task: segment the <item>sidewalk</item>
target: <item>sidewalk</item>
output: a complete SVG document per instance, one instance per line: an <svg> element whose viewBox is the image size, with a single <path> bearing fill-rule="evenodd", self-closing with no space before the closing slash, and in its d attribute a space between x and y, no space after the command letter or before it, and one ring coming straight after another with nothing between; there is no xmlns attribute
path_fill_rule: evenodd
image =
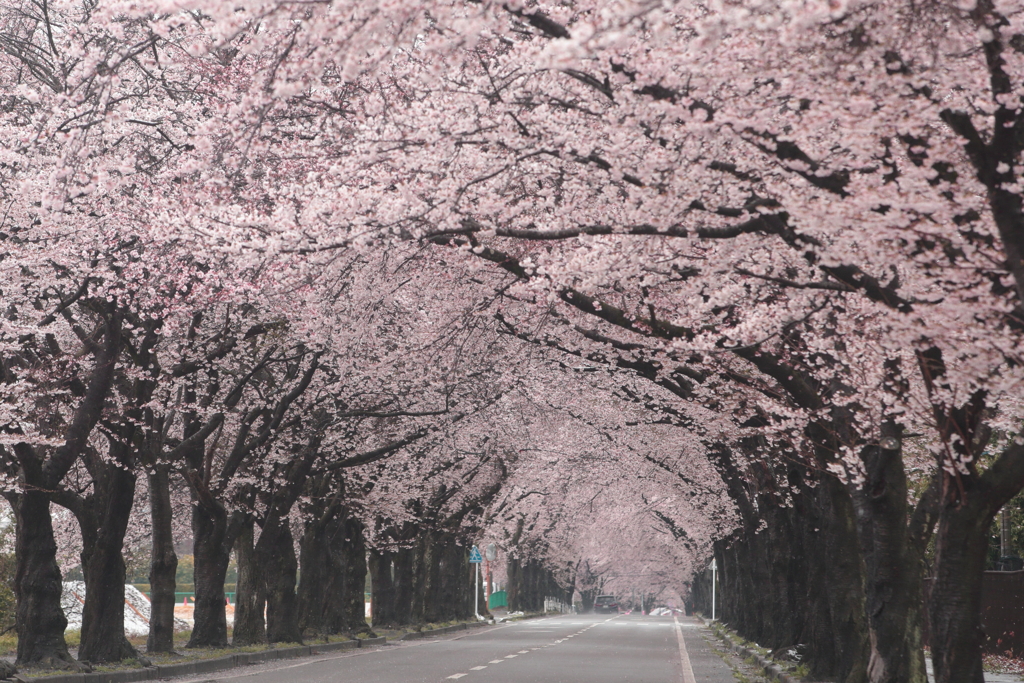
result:
<svg viewBox="0 0 1024 683"><path fill-rule="evenodd" d="M1011 674L1000 674L985 672L984 676L986 683L1021 683L1024 679L1017 675ZM933 667L932 661L930 657L926 657L926 670L928 677L930 683L934 682Z"/></svg>

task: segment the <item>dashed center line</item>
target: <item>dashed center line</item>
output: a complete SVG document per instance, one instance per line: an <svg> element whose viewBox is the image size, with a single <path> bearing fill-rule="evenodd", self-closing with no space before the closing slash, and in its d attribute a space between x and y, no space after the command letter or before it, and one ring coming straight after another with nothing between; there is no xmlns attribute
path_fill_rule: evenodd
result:
<svg viewBox="0 0 1024 683"><path fill-rule="evenodd" d="M539 647L521 650L514 654L507 655L502 659L489 660L488 664L498 664L523 654L527 654L532 651L553 646L564 642L568 639L584 633L598 624L590 624L576 633L570 634ZM468 675L467 673L458 673L449 676L446 678L457 680ZM487 668L486 664L479 666L471 667L469 671L479 671Z"/></svg>

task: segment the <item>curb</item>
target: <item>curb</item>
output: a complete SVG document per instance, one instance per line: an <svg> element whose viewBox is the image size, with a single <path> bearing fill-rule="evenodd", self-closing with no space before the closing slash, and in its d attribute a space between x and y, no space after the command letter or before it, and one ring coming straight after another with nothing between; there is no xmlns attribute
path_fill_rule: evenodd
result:
<svg viewBox="0 0 1024 683"><path fill-rule="evenodd" d="M507 623L522 620L543 617L550 616L545 612L533 612L511 617L506 617L496 621L495 623Z"/></svg>
<svg viewBox="0 0 1024 683"><path fill-rule="evenodd" d="M787 673L776 663L766 658L756 651L733 642L729 636L714 634L731 650L745 658L753 658L761 668L769 680L777 681L780 683L800 683L799 679L794 678ZM708 622L702 618L698 617L707 626Z"/></svg>
<svg viewBox="0 0 1024 683"><path fill-rule="evenodd" d="M171 678L181 676L206 674L234 668L278 660L291 659L339 651L384 644L386 637L372 638L271 649L266 651L233 654L210 659L110 672L77 673L35 677L29 677L17 673L11 678L19 683L130 683Z"/></svg>
<svg viewBox="0 0 1024 683"><path fill-rule="evenodd" d="M407 633L396 639L397 641L412 640L437 635L441 635L463 630L480 625L491 625L487 622L478 622L477 624L469 623L462 623L440 628L422 631L415 631Z"/></svg>

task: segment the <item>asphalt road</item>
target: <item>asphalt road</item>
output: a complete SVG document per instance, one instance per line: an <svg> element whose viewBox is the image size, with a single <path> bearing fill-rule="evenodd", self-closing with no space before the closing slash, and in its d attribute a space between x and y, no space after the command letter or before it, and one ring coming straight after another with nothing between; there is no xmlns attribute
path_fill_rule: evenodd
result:
<svg viewBox="0 0 1024 683"><path fill-rule="evenodd" d="M242 683L444 683L456 680L465 683L736 683L730 667L715 653L701 635L702 629L695 620L633 615L572 615L528 620L476 629L458 635L389 644L375 649L233 670L194 680Z"/></svg>

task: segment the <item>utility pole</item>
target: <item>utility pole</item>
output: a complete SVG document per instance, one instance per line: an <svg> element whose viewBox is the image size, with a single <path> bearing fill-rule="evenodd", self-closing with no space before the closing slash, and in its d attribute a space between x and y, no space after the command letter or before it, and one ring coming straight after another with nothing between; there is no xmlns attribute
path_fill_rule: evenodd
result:
<svg viewBox="0 0 1024 683"><path fill-rule="evenodd" d="M484 561L477 546L473 545L470 552L469 562L474 565L475 588L474 593L474 612L477 619L481 619L479 612L479 590L480 564Z"/></svg>

